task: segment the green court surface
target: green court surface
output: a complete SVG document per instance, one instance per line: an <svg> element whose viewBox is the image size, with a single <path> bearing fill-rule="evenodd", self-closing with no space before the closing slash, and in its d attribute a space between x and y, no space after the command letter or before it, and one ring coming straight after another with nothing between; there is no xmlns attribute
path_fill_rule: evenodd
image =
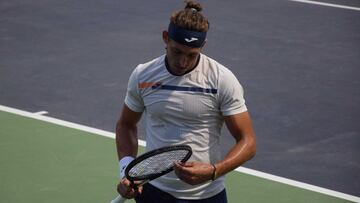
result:
<svg viewBox="0 0 360 203"><path fill-rule="evenodd" d="M44 202L53 203L61 202L72 203L106 203L116 196L115 186L117 181L118 168L114 140L94 134L38 120L0 111L0 203L40 203ZM227 177L226 184L230 203L259 203L268 202L279 203L283 202L300 203L308 202L327 203L340 203L349 201L302 189L284 184L237 172L232 172Z"/></svg>

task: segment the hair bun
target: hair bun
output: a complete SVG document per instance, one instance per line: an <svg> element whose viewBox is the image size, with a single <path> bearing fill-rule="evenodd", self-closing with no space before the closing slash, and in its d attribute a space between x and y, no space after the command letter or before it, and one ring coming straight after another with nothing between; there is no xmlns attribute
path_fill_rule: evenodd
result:
<svg viewBox="0 0 360 203"><path fill-rule="evenodd" d="M186 4L185 9L194 9L199 12L202 11L202 7L201 7L200 3L189 0L186 0L185 2Z"/></svg>

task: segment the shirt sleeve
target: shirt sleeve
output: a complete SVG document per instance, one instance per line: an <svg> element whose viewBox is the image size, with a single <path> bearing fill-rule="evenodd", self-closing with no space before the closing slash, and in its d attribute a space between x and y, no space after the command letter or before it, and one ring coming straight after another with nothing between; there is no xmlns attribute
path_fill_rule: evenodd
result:
<svg viewBox="0 0 360 203"><path fill-rule="evenodd" d="M218 85L219 93L220 109L223 115L226 116L232 115L244 112L248 111L247 110L247 108L245 104L244 94L244 90L238 80L233 73L229 70L225 68L221 73L221 74L219 78L219 87Z"/></svg>
<svg viewBox="0 0 360 203"><path fill-rule="evenodd" d="M140 92L138 86L138 66L132 73L130 76L128 83L127 91L125 99L125 103L132 111L139 112L143 112L144 110L144 103Z"/></svg>

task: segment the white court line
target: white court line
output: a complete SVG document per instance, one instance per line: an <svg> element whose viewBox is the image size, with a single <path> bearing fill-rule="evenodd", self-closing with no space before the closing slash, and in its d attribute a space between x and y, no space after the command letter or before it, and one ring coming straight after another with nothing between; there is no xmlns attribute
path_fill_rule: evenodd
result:
<svg viewBox="0 0 360 203"><path fill-rule="evenodd" d="M90 127L83 125L70 122L58 119L43 115L29 112L9 107L1 105L0 106L0 111L4 111L10 113L12 113L18 115L43 121L63 126L83 131L99 135L110 138L115 138L115 134L111 132L106 131ZM141 140L139 140L139 145L144 146L146 146L146 142Z"/></svg>
<svg viewBox="0 0 360 203"><path fill-rule="evenodd" d="M360 203L360 197L355 196L343 193L328 189L313 185L297 181L266 173L247 168L243 167L237 167L236 171L255 176L274 181L300 188L306 189L312 191L313 191L331 196L351 201L358 203Z"/></svg>
<svg viewBox="0 0 360 203"><path fill-rule="evenodd" d="M306 0L288 0L291 1L305 3L319 5L331 7L346 9L360 11L360 8L357 7L347 6L336 4L322 2Z"/></svg>
<svg viewBox="0 0 360 203"><path fill-rule="evenodd" d="M335 191L305 183L281 177L266 173L247 168L243 167L237 167L236 171L258 177L285 184L300 188L306 189L312 191L339 198L355 202L360 203L360 197L355 196ZM74 123L54 118L48 116L40 115L25 111L5 106L0 105L0 111L11 113L22 116L39 120L59 125L79 130L99 135L110 138L115 138L115 134L111 132L98 129L79 124ZM142 140L139 140L139 146L146 146L146 142Z"/></svg>
<svg viewBox="0 0 360 203"><path fill-rule="evenodd" d="M44 115L49 113L46 111L40 111L39 112L35 112L32 114L40 115Z"/></svg>

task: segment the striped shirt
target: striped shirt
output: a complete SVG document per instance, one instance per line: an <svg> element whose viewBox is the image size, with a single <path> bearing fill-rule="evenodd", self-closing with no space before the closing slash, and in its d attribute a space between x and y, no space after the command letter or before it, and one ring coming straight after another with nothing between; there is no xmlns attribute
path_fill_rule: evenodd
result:
<svg viewBox="0 0 360 203"><path fill-rule="evenodd" d="M138 65L131 75L129 80L125 103L130 109L136 112L144 112L146 120L146 140L147 142L146 151L169 145L182 144L186 144L192 147L193 154L189 161L198 161L206 163L216 163L222 159L220 144L221 129L224 123L223 116L233 115L247 111L243 94L243 88L230 70L204 54L200 54L200 59L196 67L192 71L181 76L172 75L166 67L165 59L165 55L159 57L147 63ZM224 189L224 177L220 177L214 181L192 186L179 180L173 172L152 181L151 184L168 193L180 199L204 199L215 195Z"/></svg>

